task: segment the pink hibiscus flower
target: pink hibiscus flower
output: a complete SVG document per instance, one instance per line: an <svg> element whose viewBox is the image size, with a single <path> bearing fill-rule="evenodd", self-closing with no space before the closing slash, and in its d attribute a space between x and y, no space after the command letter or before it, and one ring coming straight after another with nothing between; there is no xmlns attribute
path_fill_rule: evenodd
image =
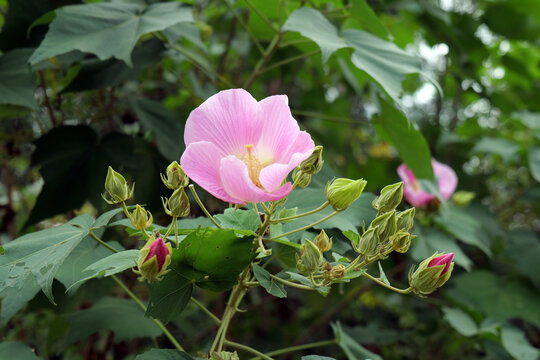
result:
<svg viewBox="0 0 540 360"><path fill-rule="evenodd" d="M291 182L283 183L289 172L312 154L315 144L308 133L300 130L296 120L292 117L288 103L288 98L284 95L270 96L258 102L244 89L230 89L218 93L209 98L191 113L187 120L184 133L184 139L187 147L181 158L181 165L186 174L203 188L214 196L224 201L237 204L256 203L278 200L288 195L292 188Z"/></svg>
<svg viewBox="0 0 540 360"><path fill-rule="evenodd" d="M398 174L404 183L404 196L407 201L414 206L418 207L426 205L436 197L432 194L428 193L423 190L412 171L403 164L401 164L397 170ZM450 198L456 189L458 180L455 172L449 166L432 159L432 165L434 173L437 179L440 194L446 201Z"/></svg>

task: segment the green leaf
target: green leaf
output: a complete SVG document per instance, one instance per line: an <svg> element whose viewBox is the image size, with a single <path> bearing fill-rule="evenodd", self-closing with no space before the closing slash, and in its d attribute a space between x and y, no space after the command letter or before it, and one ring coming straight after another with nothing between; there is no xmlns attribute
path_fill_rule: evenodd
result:
<svg viewBox="0 0 540 360"><path fill-rule="evenodd" d="M306 356L302 356L301 360L336 360L333 358L324 356L316 355L308 355Z"/></svg>
<svg viewBox="0 0 540 360"><path fill-rule="evenodd" d="M172 267L176 267L177 271L204 289L220 292L232 288L237 282L239 275L251 262L256 255L252 252L254 236L253 232L228 229L200 228L187 235L178 248L173 251L173 262Z"/></svg>
<svg viewBox="0 0 540 360"><path fill-rule="evenodd" d="M478 326L475 322L469 315L459 308L455 308L443 307L442 310L443 311L445 320L458 332L462 335L468 337L478 334L479 330Z"/></svg>
<svg viewBox="0 0 540 360"><path fill-rule="evenodd" d="M120 3L97 3L62 7L56 11L56 17L50 25L49 30L44 40L29 60L32 66L44 60L75 50L92 53L102 60L114 57L132 66L131 53L139 38L145 34L166 29L168 27L181 22L193 22L191 8L183 7L177 1L167 3L155 3L147 7L134 4ZM122 41L111 41L111 39L122 39Z"/></svg>
<svg viewBox="0 0 540 360"><path fill-rule="evenodd" d="M381 262L378 262L378 266L380 274L380 278L385 284L390 285L390 283L380 263Z"/></svg>
<svg viewBox="0 0 540 360"><path fill-rule="evenodd" d="M94 230L107 226L112 218L123 211L123 209L121 208L117 208L115 209L114 209L104 213L98 217L95 221L92 226L92 230ZM130 209L130 207L127 208Z"/></svg>
<svg viewBox="0 0 540 360"><path fill-rule="evenodd" d="M253 264L253 271L255 276L259 282L262 287L265 288L268 293L279 298L283 298L287 297L287 294L283 284L273 279L270 275L270 273L263 268L256 264Z"/></svg>
<svg viewBox="0 0 540 360"><path fill-rule="evenodd" d="M124 271L135 266L139 255L139 250L133 249L118 252L103 258L89 265L82 271L85 276L70 286L79 286L83 283L89 280L100 276L107 277Z"/></svg>
<svg viewBox="0 0 540 360"><path fill-rule="evenodd" d="M13 342L8 341L0 343L0 359L33 360L40 360L31 349L25 345L19 342Z"/></svg>
<svg viewBox="0 0 540 360"><path fill-rule="evenodd" d="M193 288L192 280L186 277L183 273L179 271L177 266L171 265L169 267L170 271L164 276L163 280L150 285L150 297L148 306L145 315L156 318L166 323L170 322L178 316L185 308L189 302L192 294ZM173 258L175 253L179 255L175 248L173 251Z"/></svg>
<svg viewBox="0 0 540 360"><path fill-rule="evenodd" d="M31 49L16 49L0 55L0 104L7 104L23 106L36 110L38 108L34 96L34 91L36 87L34 74L31 73L27 65L27 61L31 53Z"/></svg>
<svg viewBox="0 0 540 360"><path fill-rule="evenodd" d="M152 349L144 353L136 356L134 360L193 360L194 358L190 355L184 352L178 350L168 349Z"/></svg>
<svg viewBox="0 0 540 360"><path fill-rule="evenodd" d="M504 162L509 162L515 157L516 153L519 149L519 145L512 141L502 138L496 138L484 137L477 141L475 146L471 151L472 154L478 153L495 154L500 155Z"/></svg>
<svg viewBox="0 0 540 360"><path fill-rule="evenodd" d="M295 31L312 40L318 44L322 52L322 58L323 64L327 62L328 58L337 50L348 46L338 34L337 29L318 11L314 9L306 7L303 7L293 12L286 21L283 26L283 31Z"/></svg>
<svg viewBox="0 0 540 360"><path fill-rule="evenodd" d="M381 127L377 126L375 128L380 135L381 129L388 137L396 148L401 158L418 179L434 179L433 171L431 163L431 154L427 143L421 132L415 128L414 124L408 121L403 113L387 102L381 99L381 114L379 119Z"/></svg>
<svg viewBox="0 0 540 360"><path fill-rule="evenodd" d="M339 322L331 324L337 343L345 353L349 360L363 360L367 359L376 360L384 360L380 356L376 354L371 352L354 340L354 338L349 335L342 329L341 324Z"/></svg>
<svg viewBox="0 0 540 360"><path fill-rule="evenodd" d="M155 337L161 334L161 331L153 321L144 317L142 311L135 302L126 299L112 298L103 298L89 309L67 314L63 316L71 326L63 342L64 347L74 343L85 339L92 334L97 332L108 331L114 332L114 338L115 342L119 342L130 339L144 337Z"/></svg>
<svg viewBox="0 0 540 360"><path fill-rule="evenodd" d="M0 296L2 303L2 322L4 323L19 309L23 306L25 301L31 299L40 288L53 304L52 284L55 274L66 258L88 233L88 229L82 228L68 223L59 226L25 235L4 245L5 254L0 257ZM24 294L20 299L16 296Z"/></svg>
<svg viewBox="0 0 540 360"><path fill-rule="evenodd" d="M153 132L155 137L155 141L160 152L168 161L178 160L183 149L182 141L178 140L183 138L183 123L178 121L179 115L172 111L166 108L159 102L143 98L137 98L130 101L133 110L144 128Z"/></svg>
<svg viewBox="0 0 540 360"><path fill-rule="evenodd" d="M214 216L218 221L223 228L243 230L249 230L254 232L258 230L261 225L261 221L259 215L253 210L245 210L230 208L225 209L223 214L219 214Z"/></svg>
<svg viewBox="0 0 540 360"><path fill-rule="evenodd" d="M350 10L352 17L359 21L362 26L373 33L379 37L384 38L388 38L388 32L386 28L365 0L351 0L351 8Z"/></svg>
<svg viewBox="0 0 540 360"><path fill-rule="evenodd" d="M522 331L515 327L511 326L503 326L501 330L501 341L503 346L515 359L520 360L537 360L540 356L540 350L532 346L527 339Z"/></svg>
<svg viewBox="0 0 540 360"><path fill-rule="evenodd" d="M518 273L530 279L536 286L540 286L540 260L540 240L534 232L522 230L516 230L509 232L505 248L504 253Z"/></svg>
<svg viewBox="0 0 540 360"><path fill-rule="evenodd" d="M540 182L540 147L531 147L528 151L528 157L529 169L533 177L536 181Z"/></svg>

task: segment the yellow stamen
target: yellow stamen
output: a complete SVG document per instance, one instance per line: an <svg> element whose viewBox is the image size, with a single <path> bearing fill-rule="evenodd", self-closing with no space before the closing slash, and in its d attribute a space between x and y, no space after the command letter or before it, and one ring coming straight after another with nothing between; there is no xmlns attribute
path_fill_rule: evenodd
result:
<svg viewBox="0 0 540 360"><path fill-rule="evenodd" d="M243 159L246 164L248 169L248 173L250 178L256 186L261 187L262 186L259 180L259 176L262 166L259 160L254 156L252 152L253 144L246 144L245 147L248 153L248 157Z"/></svg>
<svg viewBox="0 0 540 360"><path fill-rule="evenodd" d="M418 193L421 189L419 182L416 180L414 180L411 185L412 185L413 191L416 193Z"/></svg>

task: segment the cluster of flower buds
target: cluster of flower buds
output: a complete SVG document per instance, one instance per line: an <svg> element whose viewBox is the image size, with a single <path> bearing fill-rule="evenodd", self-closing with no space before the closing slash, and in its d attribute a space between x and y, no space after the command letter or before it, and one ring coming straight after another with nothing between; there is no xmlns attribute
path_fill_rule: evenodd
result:
<svg viewBox="0 0 540 360"><path fill-rule="evenodd" d="M414 225L415 208L411 208L401 212L396 211L397 206L401 203L403 195L403 183L399 182L385 187L381 190L381 194L372 202L372 206L378 211L377 217L371 223L367 230L366 229L360 238L352 242L353 248L359 253L369 258L382 255L389 250L394 250L403 253L407 251L414 236L408 232Z"/></svg>
<svg viewBox="0 0 540 360"><path fill-rule="evenodd" d="M115 204L122 203L131 198L133 194L134 190L134 183L131 189L129 187L124 177L119 173L114 170L109 165L108 171L105 182L105 188L110 197L108 200L104 193L102 196L105 201L110 204Z"/></svg>
<svg viewBox="0 0 540 360"><path fill-rule="evenodd" d="M162 180L166 187L174 191L172 195L168 198L162 198L162 201L165 212L171 217L178 218L186 217L190 212L190 203L187 195L184 189L189 183L189 178L182 169L180 165L174 160L167 168L166 175L162 174L161 175Z"/></svg>
<svg viewBox="0 0 540 360"><path fill-rule="evenodd" d="M139 275L139 281L148 281L149 283L162 280L162 276L168 272L167 268L171 262L172 247L170 243L165 243L161 237L155 238L151 237L139 252L139 258L137 262L137 269L133 271Z"/></svg>
<svg viewBox="0 0 540 360"><path fill-rule="evenodd" d="M343 211L348 208L351 204L359 198L368 182L362 179L357 180L353 180L345 178L338 178L326 184L325 193L327 200L335 211Z"/></svg>
<svg viewBox="0 0 540 360"><path fill-rule="evenodd" d="M426 295L431 293L440 287L450 278L454 265L452 261L454 257L454 253L444 254L435 253L434 255L422 261L416 270L412 268L409 274L409 283L413 292L419 295Z"/></svg>
<svg viewBox="0 0 540 360"><path fill-rule="evenodd" d="M316 174L321 171L324 162L322 158L323 146L316 146L312 154L305 160L297 166L293 172L292 176L293 182L296 186L303 188L307 187L310 184L312 176Z"/></svg>

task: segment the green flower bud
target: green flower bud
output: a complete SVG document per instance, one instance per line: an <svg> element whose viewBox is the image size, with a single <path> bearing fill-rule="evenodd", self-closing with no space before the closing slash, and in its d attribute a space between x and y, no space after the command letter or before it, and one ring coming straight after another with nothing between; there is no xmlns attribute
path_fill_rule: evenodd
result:
<svg viewBox="0 0 540 360"><path fill-rule="evenodd" d="M397 228L396 221L396 210L391 210L393 211L385 213L380 215L373 220L370 227L374 227L378 226L378 235L381 242L383 242L396 232Z"/></svg>
<svg viewBox="0 0 540 360"><path fill-rule="evenodd" d="M236 351L234 352L221 351L217 352L213 352L211 355L209 360L240 360L240 359Z"/></svg>
<svg viewBox="0 0 540 360"><path fill-rule="evenodd" d="M105 188L109 194L110 200L105 197L105 195L102 195L103 198L107 203L112 204L121 203L129 199L133 194L134 188L134 184L130 191L130 189L124 177L119 173L114 170L109 165L108 171L105 182Z"/></svg>
<svg viewBox="0 0 540 360"><path fill-rule="evenodd" d="M414 222L415 208L413 207L398 213L396 219L397 227L398 231L400 230L404 231L408 231L414 226Z"/></svg>
<svg viewBox="0 0 540 360"><path fill-rule="evenodd" d="M165 243L161 237L154 239L149 239L145 246L140 250L137 265L138 269L133 271L140 276L139 281L147 280L150 284L154 281L162 281L162 276L168 272L167 267L170 265L171 261L172 248L170 243L165 244Z"/></svg>
<svg viewBox="0 0 540 360"><path fill-rule="evenodd" d="M293 172L292 176L293 182L297 186L301 188L305 188L309 185L311 181L312 175L303 172L298 168L296 168Z"/></svg>
<svg viewBox="0 0 540 360"><path fill-rule="evenodd" d="M378 236L379 226L370 226L362 235L359 240L358 245L355 249L357 252L365 256L371 257L377 255L379 250L380 245L379 234Z"/></svg>
<svg viewBox="0 0 540 360"><path fill-rule="evenodd" d="M151 213L139 205L136 205L136 207L130 215L129 217L134 228L141 230L143 230L150 226L153 222L153 218Z"/></svg>
<svg viewBox="0 0 540 360"><path fill-rule="evenodd" d="M364 179L354 180L343 178L339 178L328 183L325 189L326 198L335 211L342 211L352 204L355 200L359 198L367 182Z"/></svg>
<svg viewBox="0 0 540 360"><path fill-rule="evenodd" d="M297 268L300 272L307 273L313 273L319 270L324 263L324 259L321 252L317 246L310 240L306 239L301 249L301 253L300 257L297 262Z"/></svg>
<svg viewBox="0 0 540 360"><path fill-rule="evenodd" d="M453 194L452 199L452 200L457 206L464 207L468 206L475 196L475 193L466 191L458 191Z"/></svg>
<svg viewBox="0 0 540 360"><path fill-rule="evenodd" d="M347 273L346 268L344 265L340 264L337 265L331 268L330 272L330 276L334 279L338 279L343 278L346 274Z"/></svg>
<svg viewBox="0 0 540 360"><path fill-rule="evenodd" d="M312 154L297 167L302 172L306 174L313 175L318 173L322 169L324 161L322 160L322 156L323 146L316 146Z"/></svg>
<svg viewBox="0 0 540 360"><path fill-rule="evenodd" d="M390 243L394 250L401 253L405 253L408 251L411 241L414 237L415 236L411 236L408 232L400 230L396 233L390 237Z"/></svg>
<svg viewBox="0 0 540 360"><path fill-rule="evenodd" d="M165 211L169 216L179 218L186 217L190 212L190 205L188 197L183 188L177 188L169 199L163 198L162 199L163 206Z"/></svg>
<svg viewBox="0 0 540 360"><path fill-rule="evenodd" d="M189 182L189 178L184 172L180 166L175 160L167 168L166 175L160 174L162 180L166 187L172 190L174 190L188 186Z"/></svg>
<svg viewBox="0 0 540 360"><path fill-rule="evenodd" d="M393 210L401 203L403 195L403 181L395 184L389 185L383 188L379 197L376 198L373 202L373 207L378 210L379 214L388 212Z"/></svg>
<svg viewBox="0 0 540 360"><path fill-rule="evenodd" d="M421 262L415 272L413 267L409 274L409 283L415 293L419 295L426 295L431 293L441 286L450 278L454 263L452 262L454 255L453 253L447 254L443 254L435 253L433 256Z"/></svg>
<svg viewBox="0 0 540 360"><path fill-rule="evenodd" d="M324 230L321 230L320 234L315 237L313 241L319 249L323 253L330 250L332 247L332 239L328 237L328 236Z"/></svg>

